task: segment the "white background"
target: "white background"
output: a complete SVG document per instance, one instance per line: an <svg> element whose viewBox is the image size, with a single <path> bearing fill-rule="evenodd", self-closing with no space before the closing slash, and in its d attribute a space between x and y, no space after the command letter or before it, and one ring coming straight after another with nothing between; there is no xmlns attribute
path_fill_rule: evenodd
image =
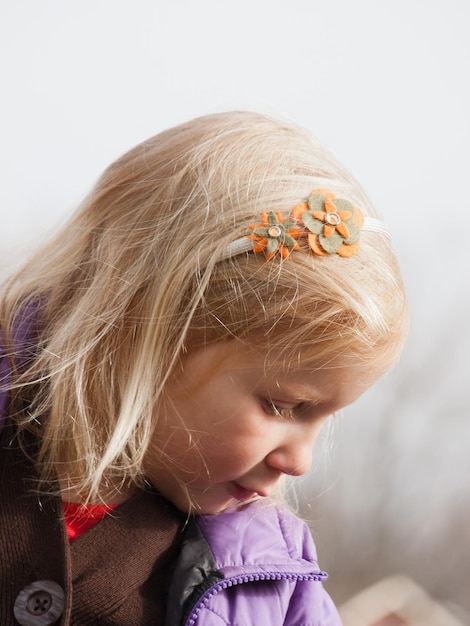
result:
<svg viewBox="0 0 470 626"><path fill-rule="evenodd" d="M412 322L409 344L398 367L345 415L326 475L322 466L302 487L323 565L331 573L329 588L339 601L384 575L404 571L440 599L470 609L467 584L470 579L470 499L468 481L470 467L469 354L470 285L468 264L470 149L470 3L466 0L257 0L230 2L219 0L80 0L2 0L0 7L0 275L5 275L60 221L72 211L107 164L136 143L165 128L203 113L236 108L253 109L290 118L312 130L362 180L390 227L408 288Z"/></svg>

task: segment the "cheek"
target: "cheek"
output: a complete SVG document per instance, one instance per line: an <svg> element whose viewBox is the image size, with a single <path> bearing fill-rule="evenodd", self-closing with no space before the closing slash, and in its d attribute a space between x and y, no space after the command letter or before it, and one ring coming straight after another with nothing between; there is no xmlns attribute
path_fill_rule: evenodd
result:
<svg viewBox="0 0 470 626"><path fill-rule="evenodd" d="M180 475L192 476L205 474L213 466L232 465L234 461L234 456L240 456L240 451L249 449L249 445L239 445L237 437L226 421L209 425L206 419L191 419L185 415L184 426L180 420L171 420L167 414L164 419L160 419L157 423L147 455L148 465L156 469L170 469Z"/></svg>
<svg viewBox="0 0 470 626"><path fill-rule="evenodd" d="M229 471L244 471L260 463L267 455L274 445L273 439L275 430L269 422L261 419L256 415L248 415L244 418L234 418L214 426L213 432L206 436L202 436L200 442L204 457L208 465L216 465L220 468L227 467Z"/></svg>
<svg viewBox="0 0 470 626"><path fill-rule="evenodd" d="M186 473L198 474L206 472L216 466L220 469L226 466L234 469L251 465L261 459L266 453L272 433L272 423L262 414L258 401L248 394L234 395L230 386L222 389L218 388L216 393L206 388L189 396L176 398L162 406L152 441L152 459L155 465L163 463Z"/></svg>

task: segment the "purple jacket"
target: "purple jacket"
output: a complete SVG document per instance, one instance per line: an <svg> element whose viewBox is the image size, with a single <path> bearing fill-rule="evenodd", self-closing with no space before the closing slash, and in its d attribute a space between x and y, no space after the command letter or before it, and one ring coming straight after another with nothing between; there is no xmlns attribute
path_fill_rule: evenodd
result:
<svg viewBox="0 0 470 626"><path fill-rule="evenodd" d="M322 584L327 575L319 569L314 545L308 525L285 510L262 502L232 512L200 517L188 529L170 591L166 626L257 626L261 624L297 626L341 626L341 621L336 609Z"/></svg>

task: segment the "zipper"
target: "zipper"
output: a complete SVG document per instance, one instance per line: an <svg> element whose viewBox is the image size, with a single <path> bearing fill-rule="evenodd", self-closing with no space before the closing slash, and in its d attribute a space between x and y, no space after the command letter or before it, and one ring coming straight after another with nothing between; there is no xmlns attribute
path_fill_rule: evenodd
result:
<svg viewBox="0 0 470 626"><path fill-rule="evenodd" d="M272 580L305 581L311 581L320 582L326 580L328 576L325 572L320 572L313 574L301 574L284 572L251 574L240 575L230 578L224 579L210 587L201 597L197 603L191 610L185 622L185 626L194 626L202 610L207 607L213 596L230 587L251 582Z"/></svg>

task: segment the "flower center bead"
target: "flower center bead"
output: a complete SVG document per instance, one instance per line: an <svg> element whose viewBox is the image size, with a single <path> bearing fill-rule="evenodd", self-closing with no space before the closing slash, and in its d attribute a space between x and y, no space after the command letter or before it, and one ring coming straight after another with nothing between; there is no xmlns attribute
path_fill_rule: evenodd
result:
<svg viewBox="0 0 470 626"><path fill-rule="evenodd" d="M268 234L271 238L272 237L276 238L280 236L282 231L280 227L275 225L271 226L270 226L268 230Z"/></svg>
<svg viewBox="0 0 470 626"><path fill-rule="evenodd" d="M336 212L331 211L326 213L325 220L327 223L333 226L337 226L341 223L341 219L340 215Z"/></svg>

